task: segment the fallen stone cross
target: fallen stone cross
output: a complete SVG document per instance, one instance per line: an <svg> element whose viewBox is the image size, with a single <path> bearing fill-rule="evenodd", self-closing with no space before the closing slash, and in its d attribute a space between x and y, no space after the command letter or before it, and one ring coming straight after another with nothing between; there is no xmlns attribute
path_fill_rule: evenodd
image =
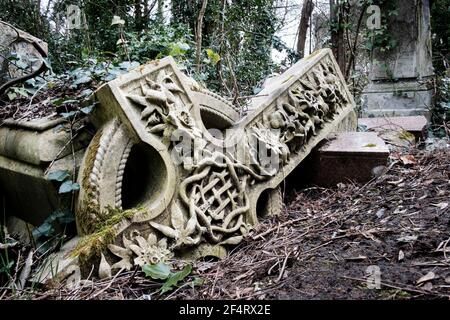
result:
<svg viewBox="0 0 450 320"><path fill-rule="evenodd" d="M21 30L16 28L5 22L0 21L0 96L4 94L8 88L32 78L46 71L47 67L44 60L47 56L48 52L48 47L45 42Z"/></svg>
<svg viewBox="0 0 450 320"><path fill-rule="evenodd" d="M277 188L319 142L348 121L353 122L355 104L330 50L325 49L317 52L299 62L285 73L271 82L253 102L251 112L237 122L237 111L218 96L206 94L194 86L177 68L171 57L150 63L114 80L97 91L96 97L100 103L92 118L99 129L86 151L79 175L80 190L76 216L79 233L85 236L84 244L99 237L112 244L104 246L101 264L108 269L129 269L135 264L155 263L169 259L174 253L185 257L224 256L227 246L238 244L263 215L279 213L282 201Z"/></svg>

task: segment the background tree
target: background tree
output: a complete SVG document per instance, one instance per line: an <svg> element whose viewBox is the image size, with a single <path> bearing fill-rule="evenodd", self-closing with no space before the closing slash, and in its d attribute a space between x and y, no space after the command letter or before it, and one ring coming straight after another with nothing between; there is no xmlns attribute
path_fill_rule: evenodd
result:
<svg viewBox="0 0 450 320"><path fill-rule="evenodd" d="M299 58L303 58L305 54L305 45L307 37L308 28L310 27L311 16L314 8L314 5L313 0L305 0L302 7L301 17L298 30L297 49L297 53L299 57Z"/></svg>

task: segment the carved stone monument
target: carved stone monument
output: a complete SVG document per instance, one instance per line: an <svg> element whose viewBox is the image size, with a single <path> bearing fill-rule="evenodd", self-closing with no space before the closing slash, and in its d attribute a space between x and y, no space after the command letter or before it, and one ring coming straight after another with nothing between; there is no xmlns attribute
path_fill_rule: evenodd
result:
<svg viewBox="0 0 450 320"><path fill-rule="evenodd" d="M204 94L178 70L172 58L168 57L139 68L107 84L97 91L96 96L100 104L93 117L99 129L86 151L79 175L80 191L77 208L77 227L85 239L101 237L106 246L103 250L102 265L114 269L130 269L134 264L156 263L170 258L173 254L192 257L225 255L228 246L238 244L249 231L267 211L267 207L280 184L310 152L315 146L348 119L354 119L354 102L330 50L321 50L304 59L272 82L252 103L251 112L241 120L235 121L236 111L219 97L211 96L213 107L197 96ZM212 127L213 118L223 127Z"/></svg>
<svg viewBox="0 0 450 320"><path fill-rule="evenodd" d="M388 32L396 43L396 47L387 53L375 50L372 61L372 70L370 76L370 83L363 92L363 114L368 117L379 116L406 116L427 114L432 105L433 89L433 76L431 34L429 0L413 0L409 1L395 0L398 14L389 18ZM381 10L388 10L382 7Z"/></svg>
<svg viewBox="0 0 450 320"><path fill-rule="evenodd" d="M17 83L27 80L47 70L46 63L42 60L47 57L48 51L48 47L45 42L21 30L16 28L5 22L0 21L0 96L10 87Z"/></svg>

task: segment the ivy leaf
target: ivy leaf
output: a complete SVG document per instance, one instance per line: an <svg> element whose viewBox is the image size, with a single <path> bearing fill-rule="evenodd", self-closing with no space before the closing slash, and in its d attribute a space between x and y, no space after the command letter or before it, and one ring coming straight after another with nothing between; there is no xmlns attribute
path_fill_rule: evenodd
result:
<svg viewBox="0 0 450 320"><path fill-rule="evenodd" d="M73 104L77 104L78 102L78 100L74 99L69 99L62 101L62 103L60 104L64 105Z"/></svg>
<svg viewBox="0 0 450 320"><path fill-rule="evenodd" d="M15 99L17 96L18 95L14 92L8 92L7 97L8 95L8 97L11 101Z"/></svg>
<svg viewBox="0 0 450 320"><path fill-rule="evenodd" d="M46 221L37 228L33 229L32 234L34 238L34 239L38 239L42 236L46 236L47 237L51 236L54 232L54 229L51 221Z"/></svg>
<svg viewBox="0 0 450 320"><path fill-rule="evenodd" d="M64 182L63 182L60 187L59 190L59 194L68 193L80 189L80 187L78 183L74 183L72 180L68 180Z"/></svg>
<svg viewBox="0 0 450 320"><path fill-rule="evenodd" d="M87 84L91 82L92 80L92 78L90 76L86 75L82 75L82 76L76 79L73 84L74 86L78 86L82 84Z"/></svg>
<svg viewBox="0 0 450 320"><path fill-rule="evenodd" d="M65 180L69 177L70 177L70 174L68 170L59 170L51 172L50 172L47 177L48 180L53 181L57 181L61 182Z"/></svg>
<svg viewBox="0 0 450 320"><path fill-rule="evenodd" d="M54 212L54 220L55 220L60 224L67 224L71 223L75 221L75 217L73 212L69 210L59 210Z"/></svg>
<svg viewBox="0 0 450 320"><path fill-rule="evenodd" d="M58 107L59 106L61 106L64 101L64 99L62 98L58 98L53 100L50 102L54 105Z"/></svg>
<svg viewBox="0 0 450 320"><path fill-rule="evenodd" d="M65 112L61 113L61 115L63 118L67 118L66 119L71 117L77 113L76 111L72 111L68 112Z"/></svg>
<svg viewBox="0 0 450 320"><path fill-rule="evenodd" d="M200 286L204 284L205 282L206 281L202 278L195 277L191 282L190 284L191 288L194 288L196 286Z"/></svg>
<svg viewBox="0 0 450 320"><path fill-rule="evenodd" d="M95 105L93 104L91 105L90 105L86 107L81 108L81 111L85 114L90 114L92 111Z"/></svg>
<svg viewBox="0 0 450 320"><path fill-rule="evenodd" d="M159 280L157 279L164 280L170 277L170 268L169 266L165 264L160 262L160 263L154 265L150 265L146 264L142 267L142 271L144 272L146 276L151 277L152 279Z"/></svg>
<svg viewBox="0 0 450 320"><path fill-rule="evenodd" d="M213 64L214 65L218 63L221 59L220 55L212 50L213 49L206 49L206 52L209 59Z"/></svg>
<svg viewBox="0 0 450 320"><path fill-rule="evenodd" d="M140 63L136 61L128 62L130 61L123 61L117 66L121 69L128 71L137 67L141 64Z"/></svg>
<svg viewBox="0 0 450 320"><path fill-rule="evenodd" d="M190 49L190 46L186 43L181 42L177 42L170 45L171 50L169 53L170 56L174 56L185 55L188 50Z"/></svg>
<svg viewBox="0 0 450 320"><path fill-rule="evenodd" d="M121 19L121 17L119 16L114 16L111 23L111 26L116 25L124 26L123 25L125 24L125 20Z"/></svg>
<svg viewBox="0 0 450 320"><path fill-rule="evenodd" d="M2 264L1 268L0 269L0 274L3 273L9 273L10 270L14 264L14 261L10 261L6 264Z"/></svg>
<svg viewBox="0 0 450 320"><path fill-rule="evenodd" d="M26 89L22 88L14 88L14 91L18 94L26 98L30 96L29 95Z"/></svg>
<svg viewBox="0 0 450 320"><path fill-rule="evenodd" d="M187 265L180 271L170 275L166 282L164 284L161 288L161 293L164 293L169 291L173 289L173 287L177 285L178 283L179 282L183 280L190 274L192 270L192 266L191 265Z"/></svg>
<svg viewBox="0 0 450 320"><path fill-rule="evenodd" d="M128 42L122 39L120 39L116 42L116 46L117 44L119 46L127 43Z"/></svg>
<svg viewBox="0 0 450 320"><path fill-rule="evenodd" d="M79 96L83 98L84 97L90 96L93 92L94 91L90 89L86 89L82 91Z"/></svg>

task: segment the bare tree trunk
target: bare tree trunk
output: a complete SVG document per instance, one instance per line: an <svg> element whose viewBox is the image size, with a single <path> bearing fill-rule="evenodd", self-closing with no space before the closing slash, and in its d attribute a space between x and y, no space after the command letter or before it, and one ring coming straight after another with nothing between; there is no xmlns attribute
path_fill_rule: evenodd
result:
<svg viewBox="0 0 450 320"><path fill-rule="evenodd" d="M354 40L353 47L350 47L351 55L348 62L346 69L346 73L345 74L346 80L348 80L350 76L350 71L355 69L357 56L357 49L360 31L362 24L364 15L366 11L367 7L367 5L363 5L358 21Z"/></svg>
<svg viewBox="0 0 450 320"><path fill-rule="evenodd" d="M135 0L135 30L140 31L142 28L142 15L141 4L141 0Z"/></svg>
<svg viewBox="0 0 450 320"><path fill-rule="evenodd" d="M339 1L334 0L330 0L330 7L331 33L331 39L333 52L341 71L345 74L345 57L344 36L344 31L341 25L342 21L342 13L339 9Z"/></svg>
<svg viewBox="0 0 450 320"><path fill-rule="evenodd" d="M201 9L200 10L197 20L195 33L196 49L196 67L198 72L200 72L201 64L201 60L202 40L202 30L203 20L205 13L208 1L209 0L203 0Z"/></svg>
<svg viewBox="0 0 450 320"><path fill-rule="evenodd" d="M314 5L313 0L306 0L303 5L301 15L301 17L298 30L297 49L297 53L301 59L302 58L303 58L305 54L305 46L308 28L311 26L309 24L314 7Z"/></svg>

